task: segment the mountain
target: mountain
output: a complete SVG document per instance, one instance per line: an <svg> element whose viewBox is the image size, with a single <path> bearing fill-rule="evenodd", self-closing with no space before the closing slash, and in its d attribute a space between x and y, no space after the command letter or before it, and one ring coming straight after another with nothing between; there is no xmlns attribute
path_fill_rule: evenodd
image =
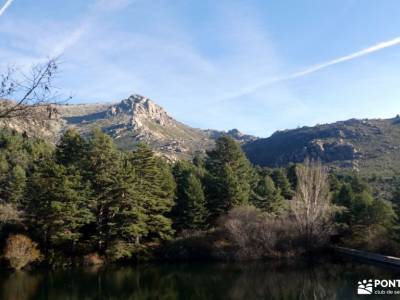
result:
<svg viewBox="0 0 400 300"><path fill-rule="evenodd" d="M390 119L366 119L362 120L354 119L333 123L276 132L271 137L259 139L245 144L243 148L250 160L255 164L272 167L285 166L292 162L302 162L305 158L318 159L332 168L341 168L357 170L365 174L385 175L390 176L400 171L400 116Z"/></svg>
<svg viewBox="0 0 400 300"><path fill-rule="evenodd" d="M332 123L281 131L276 132L268 138L257 138L253 136L244 134L236 129L227 131L207 130L196 129L175 120L160 106L148 98L138 95L133 95L117 103L62 105L54 106L51 110L45 109L38 109L33 117L27 120L16 118L0 120L0 124L31 136L37 136L56 143L62 133L69 128L75 128L85 136L89 135L92 130L97 127L109 134L120 148L127 149L133 149L137 143L143 141L150 145L154 151L173 161L179 159L188 159L213 147L215 139L223 135L228 135L243 145L243 149L252 163L263 166L276 167L285 166L293 162L302 162L305 158L318 159L331 168L340 169L359 170L362 174L391 176L400 170L400 116L390 119L353 119Z"/></svg>
<svg viewBox="0 0 400 300"><path fill-rule="evenodd" d="M86 137L95 128L100 128L112 137L114 141L121 149L133 149L138 142L145 142L151 146L153 150L171 160L193 157L197 153L211 148L214 144L214 140L223 134L228 135L241 143L257 139L252 136L243 134L235 128L227 132L212 130L204 130L193 128L175 120L160 106L148 98L138 95L133 95L119 103L105 104L92 104L62 105L54 106L49 114L49 110L38 111L37 118L32 118L28 120L15 118L0 121L3 126L13 128L20 132L26 132L28 136L38 136L55 143L63 132L69 128L75 128Z"/></svg>

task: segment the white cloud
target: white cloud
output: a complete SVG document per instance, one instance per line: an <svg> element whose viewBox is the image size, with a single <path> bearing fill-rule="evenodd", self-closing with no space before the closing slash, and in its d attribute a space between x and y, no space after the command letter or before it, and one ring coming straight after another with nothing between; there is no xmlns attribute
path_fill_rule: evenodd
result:
<svg viewBox="0 0 400 300"><path fill-rule="evenodd" d="M261 99L269 101L269 105L259 106L263 108L251 112L253 117L249 120L250 114L240 114L240 111L250 109L245 101L236 102L233 109L230 104L216 106L216 101L229 95L231 90L241 86L248 86L257 78L271 77L280 72L280 58L272 40L266 32L257 13L253 11L242 13L244 9L251 10L250 8L229 2L212 4L218 7L206 17L207 21L204 26L191 27L186 25L178 8L170 2L157 1L157 11L149 2L141 1L132 9L122 10L121 14L129 14L129 25L125 24L121 27L118 16L110 14L103 18L109 12L115 13L116 9L126 7L132 1L118 1L120 4L113 3L109 10L105 7L110 1L100 1L101 7L95 5L76 21L59 20L53 25L48 19L45 24L32 21L32 27L25 23L30 20L11 20L7 30L12 31L12 39L20 42L21 54L25 45L32 45L36 56L62 55L60 82L66 93L75 94L75 101L92 102L119 100L133 93L140 93L152 98L166 108L175 118L190 124L201 124L202 127L226 129L234 126L249 131L258 117L268 116L270 108L295 98L284 85L276 86L266 95L253 95L253 100L261 103ZM0 28L0 33L5 30Z"/></svg>

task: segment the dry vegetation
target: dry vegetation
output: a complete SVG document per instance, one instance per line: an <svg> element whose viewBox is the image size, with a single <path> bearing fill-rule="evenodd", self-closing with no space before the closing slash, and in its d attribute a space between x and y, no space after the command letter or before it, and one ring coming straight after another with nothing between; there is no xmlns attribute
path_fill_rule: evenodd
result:
<svg viewBox="0 0 400 300"><path fill-rule="evenodd" d="M7 239L5 248L4 249L4 257L8 262L11 267L16 270L20 270L31 263L40 260L41 256L37 243L33 242L30 238L24 235L20 234L15 234L17 235L12 235Z"/></svg>

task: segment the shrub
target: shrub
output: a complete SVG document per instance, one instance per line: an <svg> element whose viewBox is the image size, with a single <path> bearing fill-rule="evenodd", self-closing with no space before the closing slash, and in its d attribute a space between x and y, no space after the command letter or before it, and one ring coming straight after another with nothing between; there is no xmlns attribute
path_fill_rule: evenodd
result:
<svg viewBox="0 0 400 300"><path fill-rule="evenodd" d="M85 255L83 258L83 264L86 266L94 266L103 265L104 263L104 259L97 253L92 253Z"/></svg>
<svg viewBox="0 0 400 300"><path fill-rule="evenodd" d="M183 231L180 236L173 240L167 243L161 252L161 256L165 259L170 260L188 261L199 260L207 260L212 259L212 250L214 239L214 233L212 230L206 231L199 231L193 230L191 231Z"/></svg>
<svg viewBox="0 0 400 300"><path fill-rule="evenodd" d="M131 258L133 254L135 249L134 245L133 245L122 240L117 240L112 242L111 242L106 252L107 257L108 261L113 262L119 261L120 260L127 259Z"/></svg>
<svg viewBox="0 0 400 300"><path fill-rule="evenodd" d="M301 248L297 246L298 242L298 237L294 222L286 216L277 216L266 214L251 206L241 207L232 209L228 214L220 219L221 236L225 241L219 240L215 245L217 249L219 258L226 259L255 259L265 257L273 257L292 256L300 252Z"/></svg>
<svg viewBox="0 0 400 300"><path fill-rule="evenodd" d="M11 223L17 223L17 222L21 221L21 213L16 209L14 205L0 201L0 226L4 224Z"/></svg>
<svg viewBox="0 0 400 300"><path fill-rule="evenodd" d="M17 235L12 235L7 239L5 248L4 249L4 257L8 262L11 267L17 270L20 270L29 264L33 262L41 260L41 255L39 250L37 247L37 243L33 242L30 238L24 235L20 234L15 234Z"/></svg>

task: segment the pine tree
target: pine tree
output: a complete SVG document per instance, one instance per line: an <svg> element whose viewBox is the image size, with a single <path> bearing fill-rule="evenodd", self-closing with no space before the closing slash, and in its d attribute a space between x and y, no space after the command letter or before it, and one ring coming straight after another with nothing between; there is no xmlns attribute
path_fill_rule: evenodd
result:
<svg viewBox="0 0 400 300"><path fill-rule="evenodd" d="M82 179L79 174L75 174L63 166L55 163L52 159L42 162L36 169L29 181L29 195L27 203L28 210L28 214L33 231L39 235L47 248L54 246L64 246L72 252L81 235L80 229L94 219L90 209L90 191L88 186L82 183Z"/></svg>
<svg viewBox="0 0 400 300"><path fill-rule="evenodd" d="M296 190L297 186L297 181L298 181L297 177L297 173L296 168L297 170L297 165L295 164L290 164L286 169L286 171L287 177L291 185L291 189L294 191Z"/></svg>
<svg viewBox="0 0 400 300"><path fill-rule="evenodd" d="M275 185L273 181L270 176L266 175L261 177L258 182L254 190L252 198L252 203L258 208L266 212L271 213L279 214L283 210L285 205L284 200L279 189Z"/></svg>
<svg viewBox="0 0 400 300"><path fill-rule="evenodd" d="M148 234L146 210L141 195L140 190L137 185L137 179L135 173L135 169L129 160L129 155L124 156L122 168L116 177L112 201L116 205L111 205L110 210L113 211L109 221L109 225L110 239L115 242L119 242L123 241L125 245L124 249L124 253L114 253L113 257L123 258L127 256L130 257L138 248L142 237ZM113 251L118 251L119 247L114 247Z"/></svg>
<svg viewBox="0 0 400 300"><path fill-rule="evenodd" d="M208 152L208 157L206 161L206 168L207 172L206 185L207 195L211 218L214 219L221 214L226 212L236 206L247 204L250 196L253 174L251 166L240 147L233 139L224 136L217 139L215 149Z"/></svg>
<svg viewBox="0 0 400 300"><path fill-rule="evenodd" d="M293 196L293 191L290 183L288 179L282 169L276 169L272 172L271 176L276 186L277 187L281 190L281 194L287 199L291 199Z"/></svg>
<svg viewBox="0 0 400 300"><path fill-rule="evenodd" d="M339 191L335 196L333 199L334 203L340 206L345 206L343 207L351 208L352 205L354 201L354 193L351 185L346 183L344 185L343 183Z"/></svg>
<svg viewBox="0 0 400 300"><path fill-rule="evenodd" d="M136 188L140 191L140 195L146 216L147 228L148 236L145 238L150 241L166 240L172 237L173 232L172 227L172 222L166 215L171 211L173 204L175 185L170 169L161 159L156 157L152 151L147 145L140 143L130 157L130 162L134 167L136 179Z"/></svg>
<svg viewBox="0 0 400 300"><path fill-rule="evenodd" d="M77 131L73 129L68 129L63 135L60 140L56 148L56 152L55 153L57 162L67 166L73 164L77 165L84 158L86 150L86 146L87 146L85 141Z"/></svg>
<svg viewBox="0 0 400 300"><path fill-rule="evenodd" d="M336 223L347 226L352 224L354 217L354 211L355 195L352 186L348 183L344 183L338 192L334 194L333 199L333 203L339 207L340 209L336 215Z"/></svg>
<svg viewBox="0 0 400 300"><path fill-rule="evenodd" d="M394 209L397 215L400 217L400 179L398 178L396 178L393 180L394 184L394 189L392 193L391 201L393 204Z"/></svg>
<svg viewBox="0 0 400 300"><path fill-rule="evenodd" d="M328 177L330 187L330 191L333 193L335 193L339 192L342 186L342 185L340 181L336 175L331 173Z"/></svg>
<svg viewBox="0 0 400 300"><path fill-rule="evenodd" d="M184 188L184 192L187 200L187 208L186 215L187 213L186 223L190 229L203 229L206 227L206 223L208 215L208 211L206 206L206 202L202 185L200 180L193 174L188 174L185 184Z"/></svg>
<svg viewBox="0 0 400 300"><path fill-rule="evenodd" d="M27 178L26 177L26 173L24 169L20 166L18 165L11 170L10 175L8 179L8 183L6 187L8 191L8 202L16 204L20 204L23 200L25 195L26 183Z"/></svg>
<svg viewBox="0 0 400 300"><path fill-rule="evenodd" d="M97 248L101 251L105 251L108 243L112 238L112 228L114 224L112 221L118 209L119 205L115 198L115 192L118 187L119 172L121 169L121 156L115 147L111 138L99 130L94 130L88 143L87 152L83 164L85 179L89 181L93 192L95 223L96 232L93 235L93 240L97 243Z"/></svg>
<svg viewBox="0 0 400 300"><path fill-rule="evenodd" d="M204 193L201 181L197 174L200 173L195 165L184 161L180 161L175 164L173 172L177 187L176 192L176 203L171 214L174 221L174 225L178 230L187 229L201 229L205 228L208 215Z"/></svg>

